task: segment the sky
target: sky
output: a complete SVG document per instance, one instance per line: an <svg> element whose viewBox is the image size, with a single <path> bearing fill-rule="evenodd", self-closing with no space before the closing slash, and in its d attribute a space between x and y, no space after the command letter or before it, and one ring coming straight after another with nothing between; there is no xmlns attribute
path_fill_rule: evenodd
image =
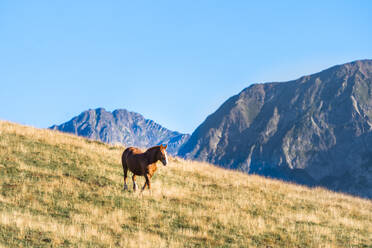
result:
<svg viewBox="0 0 372 248"><path fill-rule="evenodd" d="M123 108L139 113L172 130L190 133L225 101L253 83L286 81L317 72L332 66L360 59L372 59L372 1L367 0L291 1L217 1L202 0L172 1L98 1L2 0L0 6L0 119L43 128L65 122L86 110L102 107L109 111Z"/></svg>

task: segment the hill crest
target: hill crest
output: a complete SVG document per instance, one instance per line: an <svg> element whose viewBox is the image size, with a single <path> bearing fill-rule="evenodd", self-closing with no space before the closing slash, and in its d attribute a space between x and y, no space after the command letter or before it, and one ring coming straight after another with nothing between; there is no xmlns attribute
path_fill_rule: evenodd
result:
<svg viewBox="0 0 372 248"><path fill-rule="evenodd" d="M130 247L215 247L219 246L246 247L319 247L323 246L338 247L365 247L371 244L372 205L371 201L328 191L320 188L309 188L220 168L204 163L188 161L177 158L170 158L169 166L159 168L152 180L153 188L152 193L147 191L142 194L122 191L123 185L123 177L120 158L125 147L108 145L103 143L50 130L42 130L7 122L0 121L0 245L12 247L72 247L107 247L111 246ZM143 178L138 177L139 184L144 183Z"/></svg>
<svg viewBox="0 0 372 248"><path fill-rule="evenodd" d="M372 205L371 201L328 191L320 188L309 188L220 168L204 163L188 161L171 157L169 166L159 168L152 179L153 191L140 194L122 191L123 179L120 157L124 147L107 145L103 143L50 130L42 130L7 122L0 121L0 244L9 247L93 247L107 247L111 246L128 247L215 247L220 246L243 247L319 247L323 246L338 247L367 247L371 242ZM140 184L145 182L141 177L137 179Z"/></svg>

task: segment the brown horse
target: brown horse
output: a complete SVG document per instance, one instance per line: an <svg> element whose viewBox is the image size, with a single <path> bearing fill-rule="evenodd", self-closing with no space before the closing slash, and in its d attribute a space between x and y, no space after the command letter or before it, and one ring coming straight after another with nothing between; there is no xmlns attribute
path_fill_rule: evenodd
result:
<svg viewBox="0 0 372 248"><path fill-rule="evenodd" d="M142 192L148 185L148 189L151 189L150 179L154 174L157 168L156 162L160 160L163 164L165 166L168 162L166 150L167 146L160 145L152 147L143 152L139 149L134 147L130 147L125 150L122 155L122 162L124 173L124 190L128 190L127 181L127 176L128 168L133 174L132 178L133 182L133 191L136 191L137 187L136 181L136 175L145 177L146 181L142 188Z"/></svg>

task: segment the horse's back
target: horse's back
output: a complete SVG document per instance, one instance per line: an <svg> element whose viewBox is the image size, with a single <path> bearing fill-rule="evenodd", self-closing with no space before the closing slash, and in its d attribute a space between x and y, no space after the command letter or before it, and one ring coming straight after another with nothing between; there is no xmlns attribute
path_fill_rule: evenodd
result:
<svg viewBox="0 0 372 248"><path fill-rule="evenodd" d="M143 153L142 150L138 149L140 148L133 147L129 147L125 149L123 153L123 157L126 157L127 159L128 155L133 154L133 155Z"/></svg>
<svg viewBox="0 0 372 248"><path fill-rule="evenodd" d="M144 174L143 173L143 169L141 165L141 155L139 156L135 156L143 153L143 151L135 147L129 147L125 149L122 156L122 161L123 167L127 167L129 170L138 175Z"/></svg>

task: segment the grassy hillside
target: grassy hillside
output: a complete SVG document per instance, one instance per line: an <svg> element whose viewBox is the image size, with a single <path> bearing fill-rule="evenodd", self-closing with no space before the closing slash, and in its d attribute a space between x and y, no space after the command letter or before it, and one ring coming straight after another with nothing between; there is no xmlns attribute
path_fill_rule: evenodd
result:
<svg viewBox="0 0 372 248"><path fill-rule="evenodd" d="M120 160L123 147L108 145L48 130L41 130L0 121L0 246L11 247L28 246L51 247L206 247L372 247L372 201L334 193L321 189L310 189L260 177L247 175L214 167L210 165L176 159L172 159L167 167L160 166L152 181L152 192L136 193L122 191L123 181ZM145 182L142 178L138 178L141 185Z"/></svg>

